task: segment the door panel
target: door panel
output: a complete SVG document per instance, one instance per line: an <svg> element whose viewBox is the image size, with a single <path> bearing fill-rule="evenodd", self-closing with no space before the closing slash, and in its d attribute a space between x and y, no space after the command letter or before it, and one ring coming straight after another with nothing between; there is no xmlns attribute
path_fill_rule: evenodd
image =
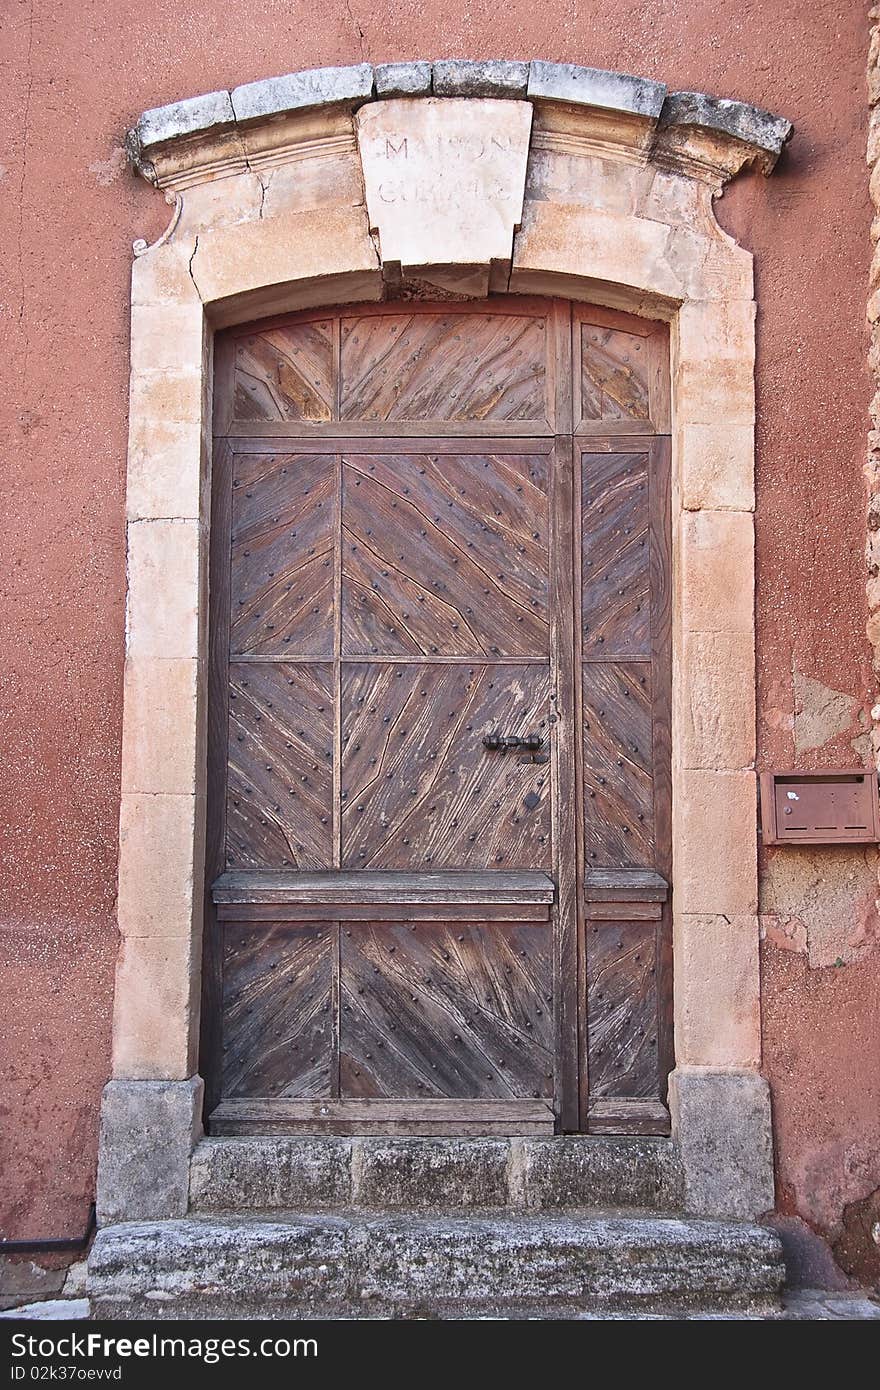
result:
<svg viewBox="0 0 880 1390"><path fill-rule="evenodd" d="M553 1095L552 937L547 925L517 926L510 924L358 924L343 929L341 943L340 1094L353 1097L474 1098L540 1097Z"/></svg>
<svg viewBox="0 0 880 1390"><path fill-rule="evenodd" d="M548 654L548 455L439 453L387 456L345 455L343 470L343 655L408 654L484 657Z"/></svg>
<svg viewBox="0 0 880 1390"><path fill-rule="evenodd" d="M229 668L229 741L227 794L227 867L237 869L315 869L333 866L332 814L333 796L334 698L332 667L322 664L235 662Z"/></svg>
<svg viewBox="0 0 880 1390"><path fill-rule="evenodd" d="M299 322L262 333L249 334L237 343L234 364L234 417L244 422L267 421L317 422L332 419L335 396L334 346L334 321L330 319L316 322Z"/></svg>
<svg viewBox="0 0 880 1390"><path fill-rule="evenodd" d="M583 669L583 718L586 845L588 866L595 867L648 868L654 866L652 710L651 665L646 663L586 662Z"/></svg>
<svg viewBox="0 0 880 1390"><path fill-rule="evenodd" d="M535 731L549 740L549 680L546 665L428 665L345 662L342 681L342 867L394 869L551 869L550 768L527 755L485 750L482 739L497 729L522 735Z"/></svg>
<svg viewBox="0 0 880 1390"><path fill-rule="evenodd" d="M658 1034L657 961L655 947L656 921L593 923L588 936L590 952L590 976L588 993L590 1090L593 1097L656 1097L660 1095L657 1058Z"/></svg>
<svg viewBox="0 0 880 1390"><path fill-rule="evenodd" d="M223 1094L230 1097L329 1096L334 1093L335 1053L332 989L335 948L334 928L321 924L261 926L228 923L225 928Z"/></svg>
<svg viewBox="0 0 880 1390"><path fill-rule="evenodd" d="M295 453L261 453L236 455L232 499L231 586L234 597L231 613L231 651L236 654L285 655L329 655L333 652L335 465L332 456Z"/></svg>
<svg viewBox="0 0 880 1390"><path fill-rule="evenodd" d="M455 311L388 314L344 318L341 327L341 419L345 421L453 421L528 420L543 423L547 416L546 336L544 315L479 314Z"/></svg>
<svg viewBox="0 0 880 1390"><path fill-rule="evenodd" d="M582 511L583 645L584 655L650 657L651 646L650 526L647 453L583 453L582 458L583 507Z"/></svg>

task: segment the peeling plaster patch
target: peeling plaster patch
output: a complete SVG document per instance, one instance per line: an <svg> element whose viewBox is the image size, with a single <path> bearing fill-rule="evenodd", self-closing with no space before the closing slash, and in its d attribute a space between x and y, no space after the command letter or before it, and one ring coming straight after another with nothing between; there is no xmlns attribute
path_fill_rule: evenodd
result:
<svg viewBox="0 0 880 1390"><path fill-rule="evenodd" d="M810 1222L831 1235L835 1256L845 1269L841 1255L845 1253L840 1247L839 1237L843 1234L846 1211L859 1205L852 1200L852 1192L859 1192L868 1198L876 1186L877 1159L875 1154L844 1138L835 1136L803 1150L788 1175L793 1187L799 1212ZM857 1243L863 1251L865 1242L863 1238Z"/></svg>
<svg viewBox="0 0 880 1390"><path fill-rule="evenodd" d="M873 848L865 850L798 847L769 852L762 881L760 905L762 936L780 949L805 953L812 969L853 963L880 946L880 914L876 897L877 887L878 852Z"/></svg>
<svg viewBox="0 0 880 1390"><path fill-rule="evenodd" d="M846 692L838 691L802 673L795 667L793 671L794 699L794 743L796 756L811 749L819 748L856 724L859 702Z"/></svg>
<svg viewBox="0 0 880 1390"><path fill-rule="evenodd" d="M807 929L803 920L797 917L786 917L772 913L760 915L761 937L779 949L805 954L808 950Z"/></svg>
<svg viewBox="0 0 880 1390"><path fill-rule="evenodd" d="M94 162L88 166L88 171L93 174L98 185L102 187L107 187L117 180L126 169L128 158L126 151L122 146L113 151L108 159Z"/></svg>

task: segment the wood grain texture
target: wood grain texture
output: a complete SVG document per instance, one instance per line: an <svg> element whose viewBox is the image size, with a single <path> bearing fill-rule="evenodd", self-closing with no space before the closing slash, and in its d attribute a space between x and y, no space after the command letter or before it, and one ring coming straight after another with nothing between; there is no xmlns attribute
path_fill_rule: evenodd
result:
<svg viewBox="0 0 880 1390"><path fill-rule="evenodd" d="M458 904L470 909L480 906L502 908L517 904L533 904L548 908L554 897L554 881L542 872L507 872L494 870L483 872L376 872L367 870L341 871L327 872L225 873L213 885L213 898L218 903L331 904L334 908L342 904L397 904L407 907L433 904L447 908Z"/></svg>
<svg viewBox="0 0 880 1390"><path fill-rule="evenodd" d="M250 663L230 665L229 704L229 750L227 796L227 867L237 869L316 869L332 867L333 705L332 671L329 665L261 664Z"/></svg>
<svg viewBox="0 0 880 1390"><path fill-rule="evenodd" d="M234 419L238 421L322 421L331 419L335 397L334 354L333 350L334 322L328 319L318 322L300 322L239 338L236 343L234 361Z"/></svg>
<svg viewBox="0 0 880 1390"><path fill-rule="evenodd" d="M232 601L230 642L232 654L329 655L333 649L335 464L332 456L278 452L258 454L237 452L234 463L232 517L231 570Z"/></svg>
<svg viewBox="0 0 880 1390"><path fill-rule="evenodd" d="M548 737L549 681L545 666L382 666L353 663L344 664L342 690L342 867L351 868L414 869L551 869L549 766L516 753L487 752L482 738L495 730Z"/></svg>
<svg viewBox="0 0 880 1390"><path fill-rule="evenodd" d="M545 1097L553 1094L552 938L549 929L422 924L416 928L378 923L341 930L340 1084L342 1097Z"/></svg>
<svg viewBox="0 0 880 1390"><path fill-rule="evenodd" d="M588 1059L591 1096L659 1097L657 967L655 937L657 922L621 921L614 923L590 922L587 937L587 981Z"/></svg>
<svg viewBox="0 0 880 1390"><path fill-rule="evenodd" d="M434 453L389 456L346 454L343 473L343 655L386 653L477 656L547 655L549 642L548 583L548 459L546 455Z"/></svg>
<svg viewBox="0 0 880 1390"><path fill-rule="evenodd" d="M532 420L543 423L547 416L546 332L544 316L483 313L388 314L342 318L340 416L343 421L445 421Z"/></svg>
<svg viewBox="0 0 880 1390"><path fill-rule="evenodd" d="M584 421L648 421L651 416L649 386L652 362L648 339L622 330L582 322L580 326L581 370L581 416Z"/></svg>
<svg viewBox="0 0 880 1390"><path fill-rule="evenodd" d="M647 454L582 453L582 497L583 649L585 655L651 657L650 521Z"/></svg>
<svg viewBox="0 0 880 1390"><path fill-rule="evenodd" d="M410 1097L403 1101L344 1099L319 1100L263 1099L232 1099L222 1102L209 1118L211 1135L360 1134L397 1135L517 1135L552 1135L555 1122L551 1105L543 1100L423 1100Z"/></svg>
<svg viewBox="0 0 880 1390"><path fill-rule="evenodd" d="M325 925L267 927L227 924L224 929L223 1042L223 1097L315 1097L331 1095L334 1057L334 1016L332 1004L332 986L335 928Z"/></svg>
<svg viewBox="0 0 880 1390"><path fill-rule="evenodd" d="M652 695L651 667L645 663L585 663L583 671L584 805L586 856L587 867L652 868L654 860L653 805Z"/></svg>

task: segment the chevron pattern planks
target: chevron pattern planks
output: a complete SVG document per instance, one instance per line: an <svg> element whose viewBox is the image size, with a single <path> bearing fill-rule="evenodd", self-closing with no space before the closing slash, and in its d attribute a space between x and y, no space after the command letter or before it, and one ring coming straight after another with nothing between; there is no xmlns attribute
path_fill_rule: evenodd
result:
<svg viewBox="0 0 880 1390"><path fill-rule="evenodd" d="M426 453L395 456L347 455L343 467L343 655L376 653L484 657L532 655L546 657L549 650L548 574L548 455Z"/></svg>
<svg viewBox="0 0 880 1390"><path fill-rule="evenodd" d="M238 342L234 365L234 419L244 422L266 421L317 422L332 418L335 393L334 352L334 325L332 319L318 322L306 322L247 336Z"/></svg>
<svg viewBox="0 0 880 1390"><path fill-rule="evenodd" d="M342 933L341 964L340 1080L342 1095L355 1097L474 1098L542 1097L551 1095L553 1078L552 1027L552 937L546 926L435 924L414 926L379 924L353 926Z"/></svg>
<svg viewBox="0 0 880 1390"><path fill-rule="evenodd" d="M551 867L549 766L512 753L487 752L482 737L499 729L518 728L548 736L549 696L547 669L541 665L468 666L455 664L436 666L345 663L342 692L342 866L348 868L418 869L546 869Z"/></svg>
<svg viewBox="0 0 880 1390"><path fill-rule="evenodd" d="M491 421L524 420L544 422L548 412L547 393L546 334L544 317L487 313L421 313L343 319L341 330L341 419L345 421Z"/></svg>
<svg viewBox="0 0 880 1390"><path fill-rule="evenodd" d="M399 1133L437 1104L465 1127L500 1122L497 1108L553 1104L559 1126L646 1131L669 1122L663 1099L670 1056L669 909L661 885L670 873L668 451L652 433L668 416L664 328L587 306L510 298L481 304L400 302L310 312L218 336L212 605L211 784L211 863L244 888L222 902L208 942L215 973L206 998L217 1022L215 1095L284 1128L283 1101L301 1125L322 1114L341 1133L364 1112ZM550 875L542 899L504 900L502 875ZM296 901L304 871L320 872L329 894ZM541 739L537 748L484 746L488 736Z"/></svg>

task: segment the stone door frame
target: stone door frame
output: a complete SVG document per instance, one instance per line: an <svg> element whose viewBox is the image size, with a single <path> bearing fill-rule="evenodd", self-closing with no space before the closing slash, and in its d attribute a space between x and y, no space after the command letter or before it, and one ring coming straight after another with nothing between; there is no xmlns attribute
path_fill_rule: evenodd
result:
<svg viewBox="0 0 880 1390"><path fill-rule="evenodd" d="M133 163L174 204L170 227L152 247L136 241L132 278L130 423L127 498L128 578L118 910L120 937L113 1024L113 1076L104 1091L98 1189L100 1221L179 1216L187 1210L190 1152L201 1129L201 1082L197 1074L205 838L211 415L214 330L273 313L383 298L529 293L583 300L669 322L671 339L673 515L673 933L676 1067L669 1082L674 1138L682 1159L688 1210L753 1217L774 1205L768 1088L760 1073L754 689L754 299L751 255L718 227L711 204L727 180L746 165L770 171L792 128L762 111L626 76L548 63L449 63L319 70L255 84L145 113L129 138Z"/></svg>

